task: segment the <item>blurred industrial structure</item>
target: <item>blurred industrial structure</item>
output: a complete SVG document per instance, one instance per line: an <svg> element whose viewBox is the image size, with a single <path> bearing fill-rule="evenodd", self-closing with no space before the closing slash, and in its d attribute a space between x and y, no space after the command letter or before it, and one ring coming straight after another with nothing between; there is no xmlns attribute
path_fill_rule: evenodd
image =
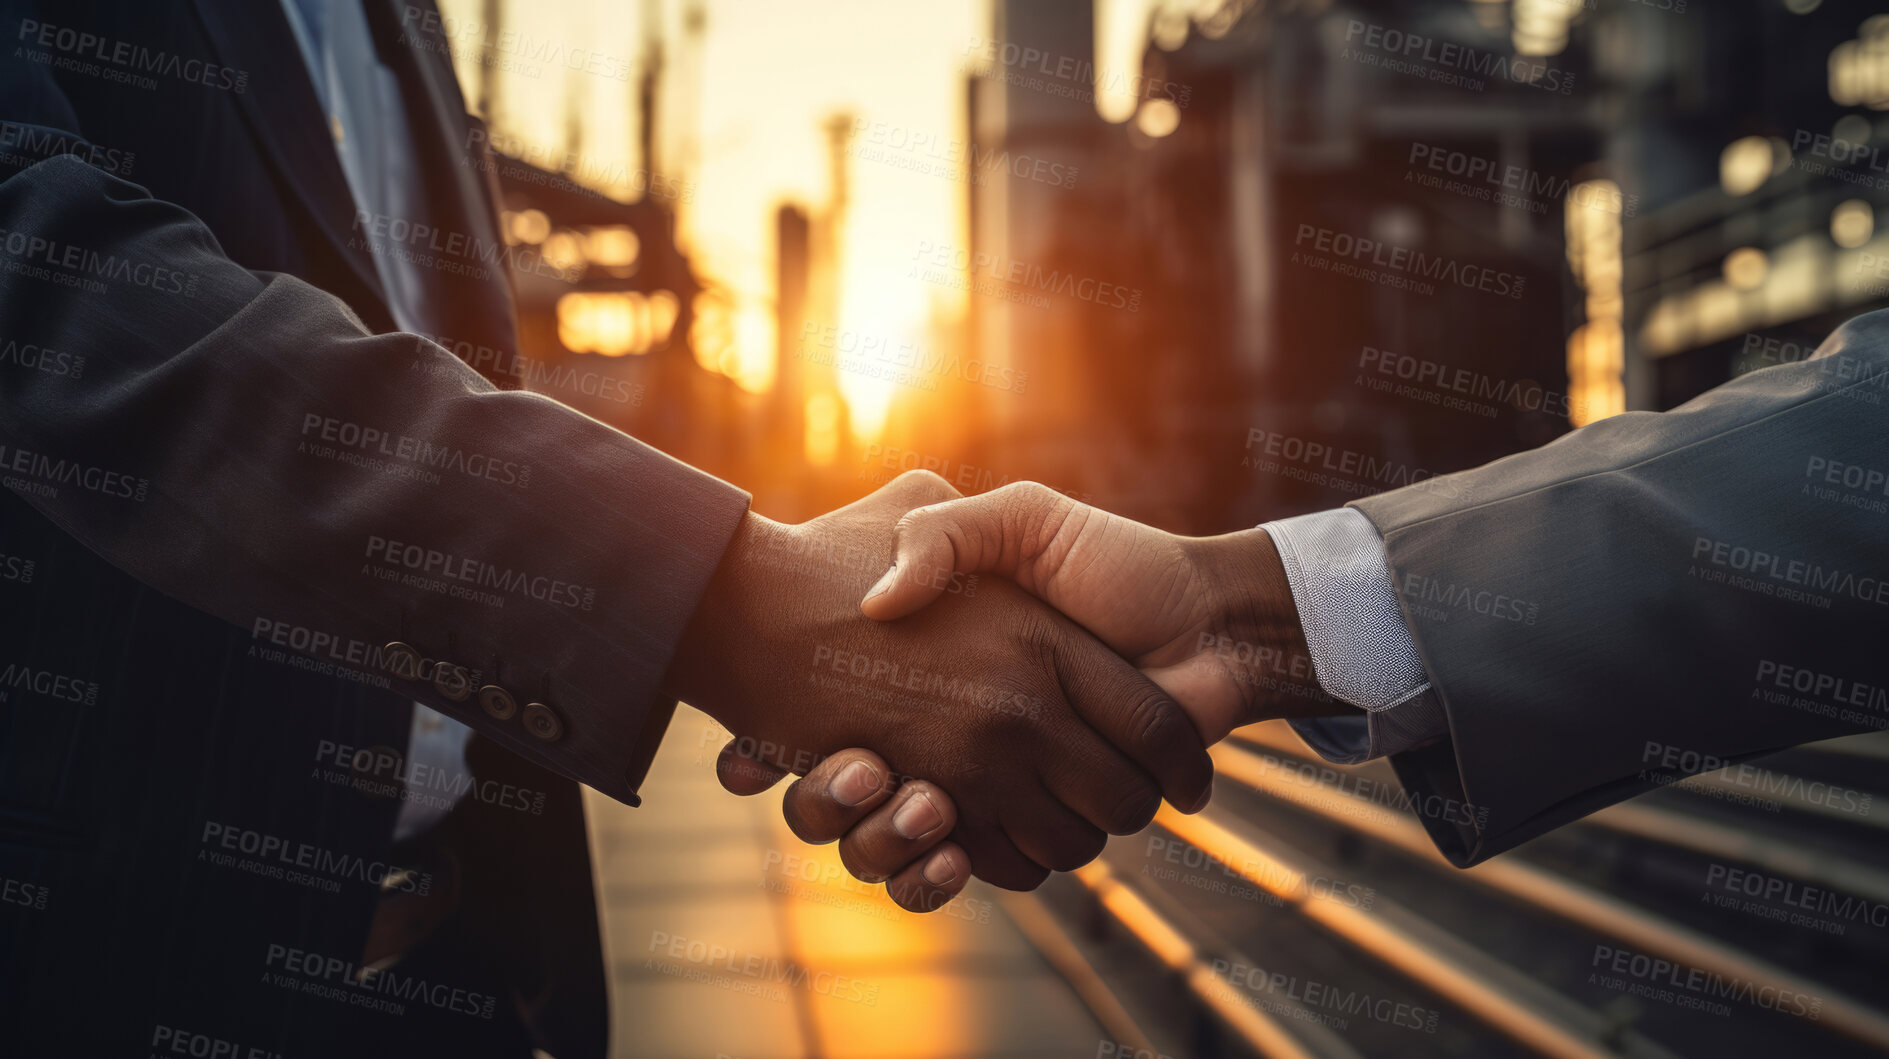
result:
<svg viewBox="0 0 1889 1059"><path fill-rule="evenodd" d="M1856 3L1756 2L1740 17L1670 3L1466 0L1418 4L1155 4L1143 67L1129 73L1097 65L1092 0L996 3L990 37L968 51L962 186L970 225L967 244L917 247L908 281L964 292L963 315L940 316L927 343L835 334L856 115L839 113L818 130L831 158L828 201L786 204L757 242L776 246L779 278L771 334L751 333L712 277L697 276L675 240L675 215L690 208L691 178L653 163L657 92L690 89L659 78L663 42L650 40L636 89L643 163L630 204L599 196L590 174L527 157L500 164L515 237L539 243L549 263L589 263L572 289L526 274L529 356L623 376L652 403L586 409L763 493L796 518L859 494L898 464L860 469L862 451L905 453L902 465L942 467L973 490L1028 476L1178 530L1204 532L1329 503L1540 444L1579 423L1626 408L1667 408L1740 371L1806 353L1837 321L1885 300L1889 239L1874 219L1889 181L1881 145L1887 25ZM1284 465L1254 474L1253 453L1282 438L1363 457L1371 473L1334 479ZM899 378L884 427L857 432L835 378L846 371ZM1135 99L1128 121L1098 115L1100 81ZM738 384L757 357L763 386Z"/></svg>
<svg viewBox="0 0 1889 1059"><path fill-rule="evenodd" d="M1082 101L1051 91L1060 56L1091 62L1090 3L1000 3L992 38L1018 46L973 85L973 136L990 152L1040 154L1082 169L1079 192L1018 180L973 193L974 252L987 260L1120 284L1140 293L1138 312L1059 300L1047 309L976 299L975 343L1026 368L1046 395L990 423L990 457L1096 494L1097 502L1183 531L1211 532L1322 507L1539 445L1575 426L1625 409L1668 409L1738 373L1805 356L1842 319L1882 305L1889 92L1889 19L1868 3L1749 3L1734 11L1666 2L1227 4L1204 16L1156 12L1129 122L1111 126ZM1116 1038L1164 1055L1861 1055L1889 1051L1889 1007L1877 983L1889 957L1889 860L1867 807L1884 789L1885 742L1873 736L1781 754L1756 766L1678 782L1463 873L1436 857L1387 767L1332 768L1268 724L1219 747L1220 798L1202 819L1164 813L1151 835L1117 841L1099 862L1043 892L1121 1006ZM1764 881L1762 901L1711 884L1733 876ZM1811 997L1794 1012L1755 998ZM1623 965L1669 972L1620 977Z"/></svg>
<svg viewBox="0 0 1889 1059"><path fill-rule="evenodd" d="M772 333L756 335L674 238L691 174L651 177L633 202L598 196L579 174L527 157L500 166L510 232L579 279L521 276L526 360L543 366L532 385L754 491L761 512L794 520L861 496L902 469L930 466L969 493L1027 477L1179 533L1218 533L1474 466L1623 410L1668 409L1737 374L1804 357L1842 319L1889 303L1889 15L1860 0L1422 0L1153 2L1139 68L1117 69L1096 55L1096 0L995 0L988 36L967 49L961 183L969 224L965 245L919 245L900 280L964 295L919 344L840 328L849 178L860 122L843 112L818 129L831 161L827 200L783 203L756 240L776 248ZM1172 816L1014 908L1120 1049L1073 1040L1067 1055L1841 1055L1889 1052L1889 854L1871 798L1881 794L1889 745L1874 736L1782 754L1757 768L1676 782L1466 873L1441 864L1382 766L1334 770L1264 725L1221 748L1219 798L1201 819ZM1737 870L1836 895L1847 912L1806 927L1775 902L1712 901L1711 874ZM1709 995L1603 973L1619 952L1748 987ZM848 372L898 380L883 424L856 425L840 379ZM654 115L659 59L638 84L645 173L655 173ZM1818 1000L1809 1016L1750 999L1787 991Z"/></svg>

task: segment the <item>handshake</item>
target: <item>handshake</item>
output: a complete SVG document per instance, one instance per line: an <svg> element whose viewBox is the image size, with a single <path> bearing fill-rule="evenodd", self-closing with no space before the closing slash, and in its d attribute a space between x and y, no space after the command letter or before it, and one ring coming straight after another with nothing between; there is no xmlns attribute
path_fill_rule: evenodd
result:
<svg viewBox="0 0 1889 1059"><path fill-rule="evenodd" d="M1130 834L1149 825L1163 798L1184 812L1201 810L1211 794L1212 764L1204 748L1253 720L1355 712L1318 689L1284 568L1269 536L1260 528L1209 538L1183 538L1092 508L1034 483L1015 484L968 499L930 472L911 472L854 504L794 527L749 514L730 544L679 646L664 690L716 717L734 736L717 761L720 780L733 793L758 794L790 773L800 774L783 801L788 824L804 841L839 842L843 862L861 880L886 882L895 901L911 911L931 911L949 901L973 874L1005 889L1033 889L1053 870L1073 870L1100 854L1108 834Z"/></svg>

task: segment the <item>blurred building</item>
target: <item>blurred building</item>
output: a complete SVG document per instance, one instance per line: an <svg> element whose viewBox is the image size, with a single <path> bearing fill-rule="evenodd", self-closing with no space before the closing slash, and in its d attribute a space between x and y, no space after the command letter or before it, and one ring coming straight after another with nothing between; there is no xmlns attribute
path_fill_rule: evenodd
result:
<svg viewBox="0 0 1889 1059"><path fill-rule="evenodd" d="M1375 488L1369 478L1322 483L1251 467L1266 437L1370 456L1396 468L1378 488L1542 442L1567 428L1566 415L1504 407L1497 416L1431 416L1419 401L1375 390L1371 369L1385 357L1410 357L1563 391L1562 203L1539 213L1424 188L1408 179L1428 157L1470 157L1564 182L1598 155L1598 133L1582 116L1591 101L1508 83L1478 93L1374 70L1343 55L1351 15L1392 20L1412 33L1507 42L1472 17L1477 4L1430 4L1345 13L1328 5L1295 5L1284 15L1257 8L1194 29L1174 52L1151 46L1141 70L1102 72L1129 82L1140 105L1129 122L1108 124L1088 99L1064 97L1043 64L1004 63L973 83L973 135L987 151L1040 152L1081 170L1073 188L1013 178L973 196L976 247L1022 284L1047 274L1125 288L1126 307L1049 292L1048 307L978 299L977 342L1026 361L1042 389L1027 411L992 437L1030 465L1051 458L1050 478L1073 477L1106 501L1179 530L1207 532L1258 521L1268 514L1330 506ZM1533 296L1517 299L1445 279L1426 294L1338 276L1298 258L1343 265L1329 250L1367 241L1496 278ZM1094 68L1087 2L1000 4L994 39ZM1047 456L1043 438L1060 438L1063 456Z"/></svg>
<svg viewBox="0 0 1889 1059"><path fill-rule="evenodd" d="M656 134L664 91L677 95L674 112L690 113L707 13L696 3L683 10L680 74L667 77L656 4L642 7L639 76L629 83L635 121L630 133L637 148L632 165L605 162L585 151L578 94L566 94L563 144L555 151L497 128L490 133L517 298L521 347L516 351L458 351L509 365L523 383L711 473L750 487L765 510L802 516L813 513L800 496L809 485L803 453L805 376L790 371L786 386L773 385L785 360L744 330L754 311L698 270L677 238L679 215L695 201L695 179L685 166L667 170L660 163ZM823 214L809 237L804 212L782 214L779 312L804 312L808 293L830 289L831 218ZM495 55L476 68L478 108L488 116L505 110L504 80L494 74ZM504 38L505 6L490 0L482 8L483 46L490 52ZM758 370L767 383L757 386L749 376Z"/></svg>
<svg viewBox="0 0 1889 1059"><path fill-rule="evenodd" d="M1884 305L1889 278L1877 273L1889 246L1880 233L1889 187L1889 21L1877 4L1761 4L1741 19L1648 19L1643 15L1604 42L1609 74L1634 101L1625 121L1611 128L1606 150L1646 188L1647 209L1626 225L1626 293L1632 378L1653 408L1675 404L1733 375L1804 356L1843 319ZM1668 56L1675 51L1699 61L1675 64Z"/></svg>
<svg viewBox="0 0 1889 1059"><path fill-rule="evenodd" d="M1889 180L1889 20L1877 5L1836 0L1765 0L1731 8L1669 0L1155 4L1127 121L1106 122L1078 86L1122 75L1095 59L1092 5L1084 0L999 0L983 70L969 80L973 158L1007 158L1003 173L973 184L969 340L976 354L1029 373L1028 402L986 396L987 425L968 456L1181 532L1218 532L1343 502L1542 444L1578 425L1629 409L1668 409L1742 372L1804 357L1842 319L1889 303L1889 236L1879 235ZM1757 873L1857 911L1889 907L1889 861L1869 813L1835 811L1805 791L1881 792L1886 746L1876 735L1777 754L1750 772L1687 780L1600 813L1467 873L1446 867L1428 846L1388 768L1332 769L1268 724L1240 733L1217 758L1224 782L1205 820L1164 813L1152 834L1114 842L1098 866L1053 880L1043 899L1081 948L1097 1013L1132 1047L1167 1055L1866 1055L1889 1050L1889 1010L1875 981L1889 954L1889 933L1860 921L1807 923L1707 894L1712 871ZM1724 987L1707 1003L1668 981L1636 988L1595 973L1597 955L1624 950ZM1816 1017L1736 1000L1740 993L1816 997ZM1073 182L1043 178L1035 159L1079 173Z"/></svg>
<svg viewBox="0 0 1889 1059"><path fill-rule="evenodd" d="M1149 25L1156 42L1130 80L1140 106L1124 124L1102 121L1079 80L1124 76L1095 66L1090 2L999 3L986 73L969 81L975 151L1026 164L971 187L974 262L970 336L978 351L1030 371L1030 402L992 402L991 460L1106 499L1132 514L1201 533L1322 506L1543 443L1574 425L1626 408L1667 408L1740 371L1810 347L1839 320L1884 301L1875 216L1885 196L1880 121L1884 29L1866 4L1757 4L1739 18L1671 3L1230 3L1202 21L1162 9ZM1368 475L1316 476L1289 463L1255 475L1247 457L1266 445L1335 450L1376 466ZM1059 291L1068 280L1129 291L1129 309ZM1518 19L1558 48L1550 55L1517 52ZM1078 174L1069 182L1015 177L1039 158Z"/></svg>

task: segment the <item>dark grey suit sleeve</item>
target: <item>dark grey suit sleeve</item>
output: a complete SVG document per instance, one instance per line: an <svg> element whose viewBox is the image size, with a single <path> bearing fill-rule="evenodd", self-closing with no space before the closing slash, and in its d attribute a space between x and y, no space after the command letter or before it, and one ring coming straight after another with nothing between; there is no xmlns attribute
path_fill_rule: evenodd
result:
<svg viewBox="0 0 1889 1059"><path fill-rule="evenodd" d="M672 707L657 690L683 628L747 505L747 495L541 395L497 390L444 349L409 334L369 334L340 301L290 276L252 274L228 260L209 231L189 213L72 157L50 157L0 180L0 341L31 352L0 366L0 478L97 554L159 591L255 632L258 639L359 669L392 663L384 645L409 643L426 663L393 686L557 771L631 803ZM477 688L504 688L515 708L495 694L482 710Z"/></svg>
<svg viewBox="0 0 1889 1059"><path fill-rule="evenodd" d="M1812 740L1889 726L1889 655L1880 649L1889 616L1889 311L1846 322L1808 361L1745 375L1667 413L1629 413L1594 423L1535 451L1355 503L1383 533L1400 606L1449 723L1449 739L1392 758L1434 840L1453 862L1465 866L1657 784L1670 751L1693 752L1720 765Z"/></svg>

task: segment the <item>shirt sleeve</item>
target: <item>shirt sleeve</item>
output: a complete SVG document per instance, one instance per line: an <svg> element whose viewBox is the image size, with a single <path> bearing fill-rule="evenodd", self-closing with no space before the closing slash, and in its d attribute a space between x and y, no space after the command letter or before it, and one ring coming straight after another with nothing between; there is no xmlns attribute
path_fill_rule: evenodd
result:
<svg viewBox="0 0 1889 1059"><path fill-rule="evenodd" d="M1397 602L1384 543L1369 519L1353 508L1340 508L1263 524L1280 556L1300 618L1317 682L1327 693L1364 711L1357 715L1294 719L1290 722L1307 744L1329 761L1346 765L1411 749L1447 733L1447 717L1435 697Z"/></svg>

